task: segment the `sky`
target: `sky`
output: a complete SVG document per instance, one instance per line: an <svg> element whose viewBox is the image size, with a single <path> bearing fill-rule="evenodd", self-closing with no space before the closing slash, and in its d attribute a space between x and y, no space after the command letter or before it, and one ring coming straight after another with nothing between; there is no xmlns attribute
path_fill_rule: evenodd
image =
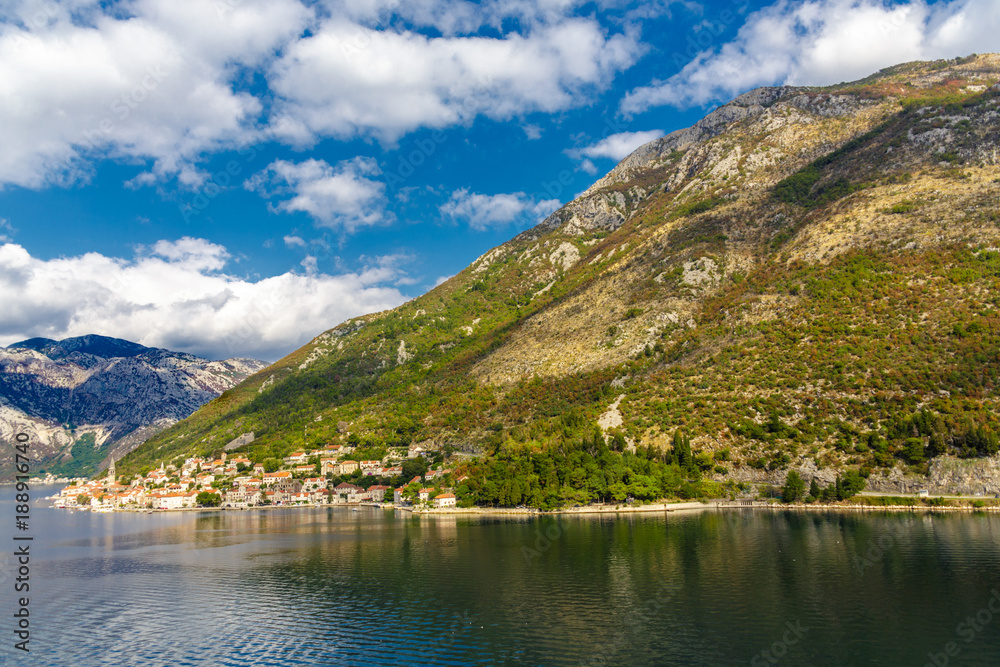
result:
<svg viewBox="0 0 1000 667"><path fill-rule="evenodd" d="M130 0L0 0L0 347L35 335L55 339L94 333L219 359L238 356L274 361L348 318L393 307L428 291L490 249L532 226L583 191L638 146L694 122L741 92L763 85L826 85L859 79L892 64L1000 51L1000 4L994 0L883 1L879 0L596 0Z"/></svg>

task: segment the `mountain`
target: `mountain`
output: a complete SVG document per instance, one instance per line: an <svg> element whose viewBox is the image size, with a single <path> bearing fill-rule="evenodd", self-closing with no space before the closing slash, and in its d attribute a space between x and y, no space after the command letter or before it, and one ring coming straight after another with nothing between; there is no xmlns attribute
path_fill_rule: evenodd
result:
<svg viewBox="0 0 1000 667"><path fill-rule="evenodd" d="M34 469L63 474L93 474L110 453L119 458L157 432L188 416L204 404L267 365L251 358L215 361L102 336L91 335L59 341L41 338L31 339L0 349L0 440L10 443L20 427L37 434ZM12 470L10 454L0 457L0 470Z"/></svg>
<svg viewBox="0 0 1000 667"><path fill-rule="evenodd" d="M999 490L997 389L1000 349L1000 56L983 55L947 61L900 64L860 81L822 88L772 87L746 92L693 125L637 149L591 188L539 225L481 256L454 278L398 309L343 322L152 439L122 462L131 472L186 453L211 454L242 433L253 431L258 439L242 449L253 457L279 456L307 444L349 439L372 448L415 441L504 457L512 448L557 449L567 442L587 442L598 425L612 441L646 456L667 455L679 430L690 437L693 457L705 478L736 483L781 482L790 468L830 484L843 470L861 471L871 489L904 490L937 483L969 493Z"/></svg>

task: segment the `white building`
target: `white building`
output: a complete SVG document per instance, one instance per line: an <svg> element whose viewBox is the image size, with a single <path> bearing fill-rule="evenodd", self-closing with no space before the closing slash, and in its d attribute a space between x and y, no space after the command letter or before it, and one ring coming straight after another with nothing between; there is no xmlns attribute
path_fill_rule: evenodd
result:
<svg viewBox="0 0 1000 667"><path fill-rule="evenodd" d="M438 508L449 507L456 507L456 495L449 493L444 493L434 497L434 506Z"/></svg>

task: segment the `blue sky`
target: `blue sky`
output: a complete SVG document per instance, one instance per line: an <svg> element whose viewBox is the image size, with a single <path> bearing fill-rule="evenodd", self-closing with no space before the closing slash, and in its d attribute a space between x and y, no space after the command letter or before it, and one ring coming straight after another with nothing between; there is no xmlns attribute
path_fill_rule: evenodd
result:
<svg viewBox="0 0 1000 667"><path fill-rule="evenodd" d="M715 106L750 88L773 84L813 85L852 80L897 62L996 51L1000 6L991 0L940 0L934 3L863 0L704 1L448 0L137 0L126 2L0 0L0 309L0 346L31 336L63 337L95 332L213 357L248 356L274 360L350 316L387 308L417 296L573 198L640 144L691 124Z"/></svg>

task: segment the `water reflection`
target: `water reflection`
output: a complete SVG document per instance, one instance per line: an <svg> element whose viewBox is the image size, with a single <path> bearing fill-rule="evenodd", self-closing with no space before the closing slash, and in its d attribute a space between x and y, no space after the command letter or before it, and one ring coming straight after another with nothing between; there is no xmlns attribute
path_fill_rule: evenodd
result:
<svg viewBox="0 0 1000 667"><path fill-rule="evenodd" d="M776 646L783 651L782 665L925 664L928 654L955 640L956 623L982 608L1000 582L1000 516L754 511L645 516L500 517L420 516L373 509L314 508L165 514L75 514L39 510L34 575L35 645L25 664L266 665L379 663L409 665L743 665ZM999 623L984 628L962 651L962 664L991 664L1000 649ZM808 629L793 643L783 643L789 627ZM13 660L9 648L0 648L0 659Z"/></svg>

